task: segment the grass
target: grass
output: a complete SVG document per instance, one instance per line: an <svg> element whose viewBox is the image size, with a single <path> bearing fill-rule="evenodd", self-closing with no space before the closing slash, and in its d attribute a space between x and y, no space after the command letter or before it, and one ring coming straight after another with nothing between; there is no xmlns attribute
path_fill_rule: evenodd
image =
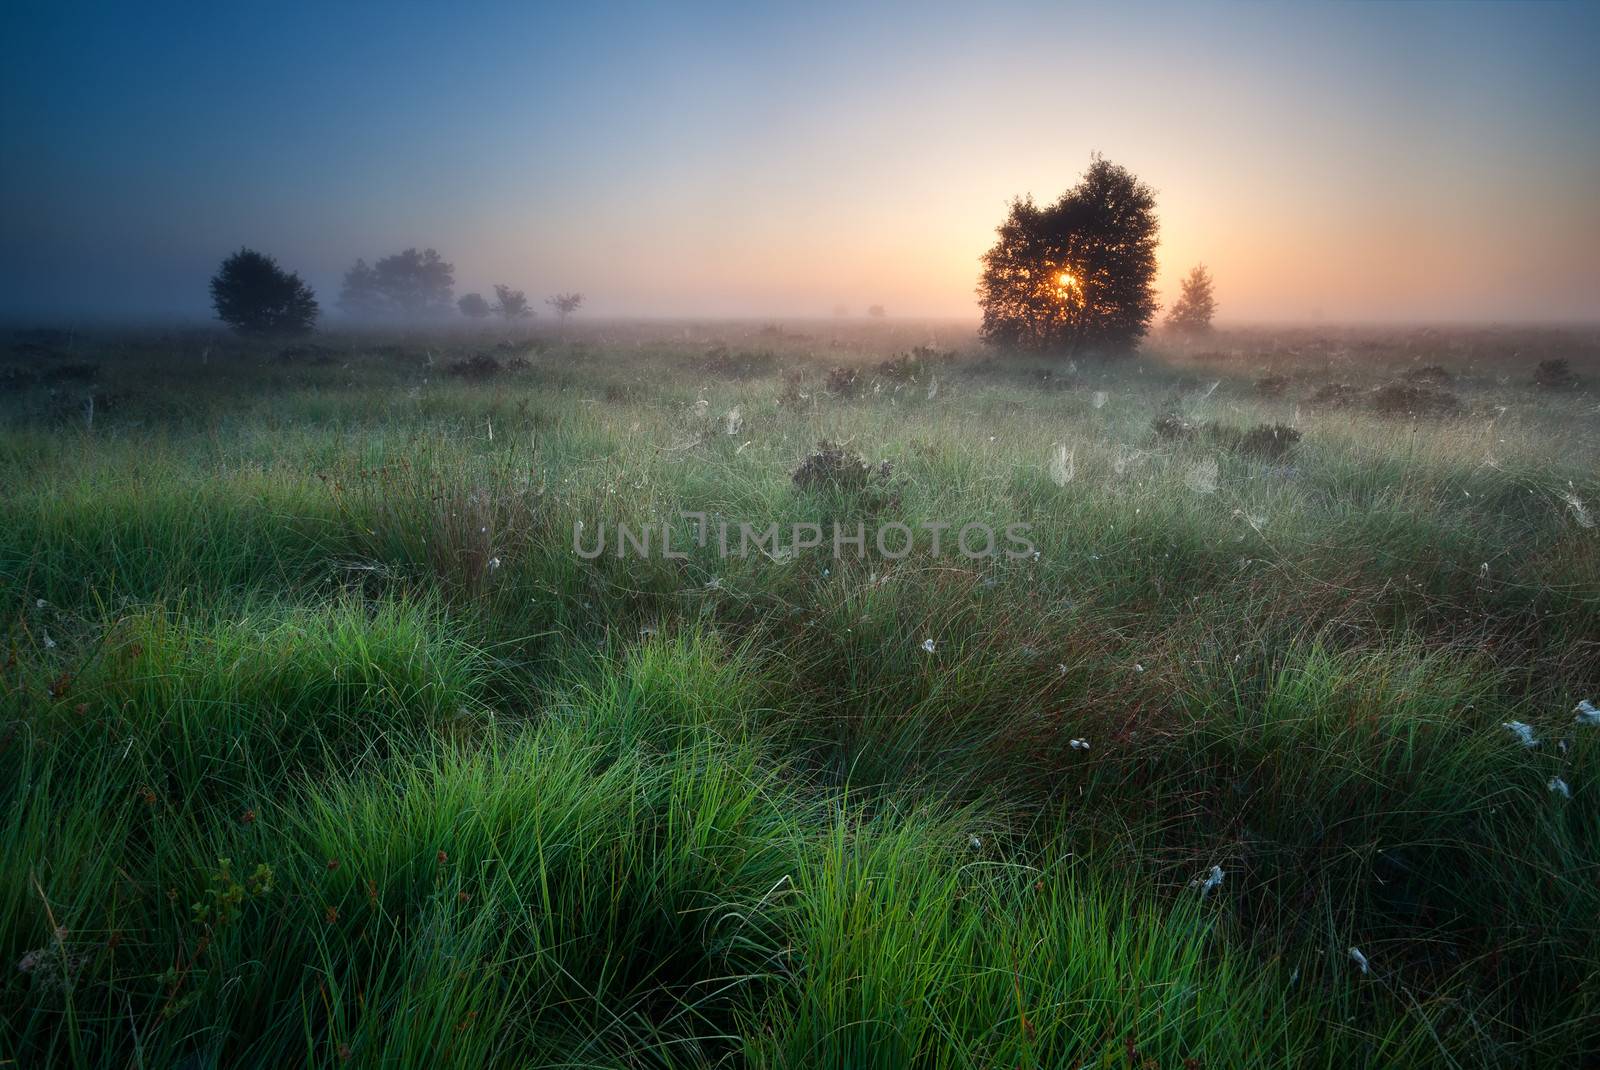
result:
<svg viewBox="0 0 1600 1070"><path fill-rule="evenodd" d="M1600 693L1600 472L1593 393L1537 387L1534 363L1570 357L1581 383L1594 383L1593 338L1580 332L1243 332L1106 366L985 357L949 326L603 325L510 337L330 335L317 362L202 334L78 337L57 357L30 351L0 402L0 806L0 1057L24 1066L1464 1066L1582 1065L1600 1046L1600 731L1573 723L1575 702ZM808 551L723 558L681 511L758 524L900 522L924 534L905 558ZM1034 553L974 560L929 550L924 524L1027 524ZM574 554L573 536L667 521L683 557ZM1457 406L1435 414L1383 412L1372 389L1434 363ZM790 477L824 439L872 464L839 483ZM1235 449L1251 427L1276 423L1302 434L1282 452ZM473 381L444 370L478 352L528 364ZM1327 383L1352 384L1341 409L1311 402ZM1206 433L1158 436L1167 413ZM51 360L97 368L51 378Z"/></svg>

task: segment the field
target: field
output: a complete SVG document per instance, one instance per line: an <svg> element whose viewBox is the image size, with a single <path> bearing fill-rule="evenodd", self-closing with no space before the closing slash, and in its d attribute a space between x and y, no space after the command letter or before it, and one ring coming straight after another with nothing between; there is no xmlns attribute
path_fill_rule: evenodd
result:
<svg viewBox="0 0 1600 1070"><path fill-rule="evenodd" d="M0 1066L1522 1067L1592 1065L1600 1046L1600 731L1574 709L1600 692L1600 332L1581 330L1253 328L1185 347L1157 339L1128 361L1054 363L982 352L961 324L596 323L470 334L326 334L294 347L197 332L16 334L0 359L0 805ZM907 556L773 545L726 556L685 512L735 524L908 525L919 537ZM947 545L964 526L1028 524L1028 552L968 558ZM674 554L615 553L615 528L665 524ZM1573 383L1534 374L1548 360L1570 360ZM949 524L943 553L928 545L926 524Z"/></svg>

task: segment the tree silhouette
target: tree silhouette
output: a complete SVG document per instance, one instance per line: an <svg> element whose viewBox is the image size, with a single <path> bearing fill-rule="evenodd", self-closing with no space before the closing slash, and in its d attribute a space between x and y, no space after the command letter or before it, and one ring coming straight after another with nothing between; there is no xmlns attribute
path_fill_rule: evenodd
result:
<svg viewBox="0 0 1600 1070"><path fill-rule="evenodd" d="M547 299L546 303L554 308L563 324L567 316L579 309L584 301L584 296L580 293L567 293L553 296Z"/></svg>
<svg viewBox="0 0 1600 1070"><path fill-rule="evenodd" d="M497 301L491 309L509 321L526 317L533 314L524 292L502 284L494 284Z"/></svg>
<svg viewBox="0 0 1600 1070"><path fill-rule="evenodd" d="M224 260L210 282L210 292L216 316L240 334L265 335L295 335L308 333L313 330L320 311L313 292L296 274L281 269L273 258L248 248L242 248Z"/></svg>
<svg viewBox="0 0 1600 1070"><path fill-rule="evenodd" d="M1125 169L1096 156L1080 183L1049 207L1038 207L1030 197L1014 201L993 248L984 255L978 293L983 316L980 335L987 343L1024 350L1109 353L1131 349L1145 335L1158 307L1154 286L1158 224L1153 192Z"/></svg>
<svg viewBox="0 0 1600 1070"><path fill-rule="evenodd" d="M469 293L461 297L457 302L457 306L461 314L471 319L482 319L489 315L491 309L487 301L479 293Z"/></svg>
<svg viewBox="0 0 1600 1070"><path fill-rule="evenodd" d="M410 248L369 265L360 259L345 275L339 306L349 314L363 318L419 319L446 315L453 303L454 268L433 249L418 250Z"/></svg>
<svg viewBox="0 0 1600 1070"><path fill-rule="evenodd" d="M1202 334L1211 330L1211 323L1216 307L1211 278L1205 265L1196 265L1183 281L1180 298L1173 306L1168 317L1168 325L1177 331L1188 334Z"/></svg>

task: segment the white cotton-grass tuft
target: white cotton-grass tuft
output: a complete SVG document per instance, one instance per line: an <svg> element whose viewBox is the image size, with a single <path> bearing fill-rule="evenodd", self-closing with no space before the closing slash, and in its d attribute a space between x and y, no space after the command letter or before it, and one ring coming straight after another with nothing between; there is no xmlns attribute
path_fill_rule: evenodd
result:
<svg viewBox="0 0 1600 1070"><path fill-rule="evenodd" d="M704 418L709 412L710 403L707 399L701 398L693 402L692 413L696 418Z"/></svg>
<svg viewBox="0 0 1600 1070"><path fill-rule="evenodd" d="M1206 897L1214 890L1222 885L1225 875L1221 865L1214 865L1204 878L1195 878L1189 886L1198 888L1202 898Z"/></svg>
<svg viewBox="0 0 1600 1070"><path fill-rule="evenodd" d="M1558 776L1552 776L1547 783L1547 787L1550 792L1557 794L1566 799L1571 799L1571 794L1570 786L1566 783L1564 779Z"/></svg>
<svg viewBox="0 0 1600 1070"><path fill-rule="evenodd" d="M1086 751L1090 749L1090 744L1086 739L1074 738L1069 741L1069 746L1075 750L1082 750Z"/></svg>
<svg viewBox="0 0 1600 1070"><path fill-rule="evenodd" d="M1109 394L1103 390L1094 392L1091 399L1092 406L1097 410L1103 408L1107 403L1109 399Z"/></svg>
<svg viewBox="0 0 1600 1070"><path fill-rule="evenodd" d="M744 425L741 407L736 406L724 415L724 433L729 436L738 436Z"/></svg>
<svg viewBox="0 0 1600 1070"><path fill-rule="evenodd" d="M1600 727L1600 710L1588 699L1582 699L1574 708L1574 722L1580 725L1592 727Z"/></svg>
<svg viewBox="0 0 1600 1070"><path fill-rule="evenodd" d="M1539 742L1535 737L1532 727L1520 721L1503 722L1502 726L1513 734L1524 747L1530 748L1538 746Z"/></svg>
<svg viewBox="0 0 1600 1070"><path fill-rule="evenodd" d="M1348 949L1348 954L1353 963L1357 966L1364 976L1370 972L1370 966L1368 958L1357 948L1353 946Z"/></svg>
<svg viewBox="0 0 1600 1070"><path fill-rule="evenodd" d="M1594 528L1596 523L1583 501L1574 492L1566 492L1562 497L1578 524L1584 528Z"/></svg>
<svg viewBox="0 0 1600 1070"><path fill-rule="evenodd" d="M1208 457L1194 465L1185 475L1185 485L1193 492L1203 494L1211 494L1216 492L1219 484L1220 470L1216 459Z"/></svg>
<svg viewBox="0 0 1600 1070"><path fill-rule="evenodd" d="M929 401L934 400L937 396L939 392L939 386L936 375L931 375L928 383L926 396Z"/></svg>
<svg viewBox="0 0 1600 1070"><path fill-rule="evenodd" d="M1057 444L1049 468L1050 476L1053 482L1059 487L1064 487L1072 481L1075 475L1075 452L1064 445Z"/></svg>
<svg viewBox="0 0 1600 1070"><path fill-rule="evenodd" d="M924 652L931 654L936 651L936 644L933 638L928 638L923 641L921 647Z"/></svg>

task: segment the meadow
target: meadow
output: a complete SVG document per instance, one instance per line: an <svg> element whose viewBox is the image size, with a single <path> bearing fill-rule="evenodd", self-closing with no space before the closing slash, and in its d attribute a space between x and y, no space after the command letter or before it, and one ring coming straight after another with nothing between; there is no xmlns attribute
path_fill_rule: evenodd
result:
<svg viewBox="0 0 1600 1070"><path fill-rule="evenodd" d="M17 333L0 359L0 1066L146 1067L1580 1067L1600 1054L1600 722L1579 704L1600 697L1600 336L1594 329L1254 328L1186 344L1158 337L1126 361L1048 361L982 351L963 325L889 322L593 323L466 333L326 333L298 345L239 341L214 332ZM766 552L723 556L682 513L753 523L1030 525L1028 554ZM665 523L683 557L575 553L579 533Z"/></svg>

